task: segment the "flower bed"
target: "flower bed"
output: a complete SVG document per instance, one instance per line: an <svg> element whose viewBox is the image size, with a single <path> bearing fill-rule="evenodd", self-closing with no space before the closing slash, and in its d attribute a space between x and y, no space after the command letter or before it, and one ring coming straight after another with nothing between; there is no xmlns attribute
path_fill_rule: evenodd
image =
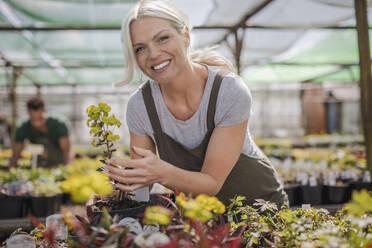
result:
<svg viewBox="0 0 372 248"><path fill-rule="evenodd" d="M132 218L112 219L106 211L98 226L94 226L86 219L66 213L61 216L52 216L58 225L50 225L46 227L32 217L32 222L37 227L28 234L24 232L19 238L23 239L37 247L162 247L230 247L338 247L370 247L372 243L371 231L372 223L372 195L366 191L362 191L353 195L353 200L335 215L330 215L325 209L301 208L293 210L286 208L277 211L276 205L259 199L253 206L244 205L244 197L237 197L231 200L231 204L226 207L214 197L200 195L195 198L187 197L182 193L177 196L175 203L168 199L169 206L153 206L146 209L142 224ZM4 243L13 241L22 231L18 230ZM68 226L69 234L64 224Z"/></svg>
<svg viewBox="0 0 372 248"><path fill-rule="evenodd" d="M279 173L290 201L291 206L300 205L303 203L310 203L316 205L346 203L351 197L352 190L359 190L363 188L370 190L372 189L371 176L366 167L365 152L363 147L359 146L351 146L353 147L335 148L318 148L292 149L290 155L285 158L269 157L274 166Z"/></svg>

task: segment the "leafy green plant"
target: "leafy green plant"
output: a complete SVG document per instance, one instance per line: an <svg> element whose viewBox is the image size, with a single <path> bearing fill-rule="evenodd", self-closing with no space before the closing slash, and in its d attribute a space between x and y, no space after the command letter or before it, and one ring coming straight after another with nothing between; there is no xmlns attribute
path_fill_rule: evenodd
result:
<svg viewBox="0 0 372 248"><path fill-rule="evenodd" d="M113 128L121 126L121 122L116 118L114 114L108 115L112 108L105 103L100 102L97 106L92 105L88 107L86 111L88 115L89 119L87 121L87 125L90 129L90 134L94 137L91 143L93 147L105 146L106 149L105 154L109 160L111 158L112 154L115 150L113 147L115 141L120 139L119 135L113 133Z"/></svg>
<svg viewBox="0 0 372 248"><path fill-rule="evenodd" d="M114 142L120 139L120 135L114 134L114 129L121 127L121 122L116 118L114 114L110 115L111 107L105 103L101 102L97 105L99 106L92 105L88 107L86 111L88 115L87 125L90 129L90 134L94 137L91 144L94 147L104 146L105 148L104 154L106 159L110 159L112 157L112 153L116 151L114 147ZM132 204L133 202L129 197L129 193L118 190L116 195L113 199L109 199L103 200L96 202L95 206L99 208L103 208L105 206L111 208L123 208L128 207L132 205L138 205L136 204ZM97 170L100 171L106 171L103 166ZM106 164L105 160L99 160L105 164Z"/></svg>
<svg viewBox="0 0 372 248"><path fill-rule="evenodd" d="M372 194L364 191L354 193L352 202L347 204L345 208L334 215L329 214L325 209L304 208L292 209L284 208L276 210L276 205L262 200L257 200L253 206L246 205L244 197L238 196L231 200L231 204L226 207L214 197L200 195L194 198L180 193L174 202L169 198L163 197L165 203L161 206L148 207L143 218L144 225L157 225L158 229L151 233L134 234L130 230L132 226L120 226L117 219L113 218L104 209L102 220L98 226L93 226L83 218L66 213L63 218L74 236L63 243L71 247L147 247L168 248L185 247L196 248L227 247L231 248L238 247L290 247L333 248L346 247L357 248L361 247L368 248L372 247ZM53 237L53 230L48 230L34 219L32 221L37 228L30 233L39 244L45 244L53 247L56 243ZM157 237L166 236L166 243L154 245L149 243L153 235ZM227 224L224 219L230 219ZM140 243L141 239L147 242ZM147 229L143 225L143 230Z"/></svg>

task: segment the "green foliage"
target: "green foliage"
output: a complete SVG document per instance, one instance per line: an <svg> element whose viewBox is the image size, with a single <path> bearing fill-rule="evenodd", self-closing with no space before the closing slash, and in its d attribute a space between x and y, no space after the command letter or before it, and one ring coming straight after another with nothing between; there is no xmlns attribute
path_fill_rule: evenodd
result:
<svg viewBox="0 0 372 248"><path fill-rule="evenodd" d="M372 243L372 194L364 191L354 193L352 202L348 203L345 208L334 215L330 215L326 209L316 209L312 208L308 209L299 208L294 210L285 208L275 212L275 206L270 203L263 200L258 200L254 205L255 207L245 205L243 197L235 197L227 208L227 213L234 221L230 223L233 231L243 226L247 227L243 233L245 244L249 247L335 247L371 247Z"/></svg>
<svg viewBox="0 0 372 248"><path fill-rule="evenodd" d="M89 118L86 123L89 128L90 126L90 134L94 137L91 143L93 147L97 147L103 145L105 145L107 149L105 153L108 158L111 158L111 154L116 150L112 148L113 146L113 142L119 140L120 136L113 133L112 129L116 127L121 127L121 122L116 118L114 114L110 115L111 107L105 103L100 102L97 106L93 105L89 106L86 110Z"/></svg>
<svg viewBox="0 0 372 248"><path fill-rule="evenodd" d="M235 220L226 224L214 210L220 209L219 202L212 197L202 195L195 198L190 198L181 193L176 198L176 204L169 199L163 198L175 208L169 208L158 206L153 206L146 209L143 223L150 225L156 223L159 229L153 233L159 236L159 232L168 238L168 243L163 246L148 245L139 245L138 241L142 234L135 236L130 232L130 226L124 227L117 224L117 218L112 219L105 209L99 224L95 226L91 225L83 218L79 217L79 222L70 214L64 214L64 220L68 225L75 237L67 240L68 247L165 247L169 248L184 247L203 247L207 248L214 247L227 247L231 248L244 247L281 247L338 248L343 247L347 248L372 247L372 222L371 203L372 197L370 193L363 191L354 193L352 202L334 215L330 215L325 209L304 208L292 209L285 208L275 211L275 205L263 200L257 200L253 206L246 205L244 197L238 196L231 200L231 204L227 207L226 218ZM199 211L201 206L210 212L214 217L205 221L199 216L186 216L185 208L189 202L193 202L193 209ZM47 241L48 231L42 226L37 228L31 234L39 244L53 243L53 239ZM147 234L141 238L145 239L151 234ZM222 209L219 214L223 213Z"/></svg>
<svg viewBox="0 0 372 248"><path fill-rule="evenodd" d="M346 209L350 215L353 215L359 217L365 214L372 214L372 198L371 196L372 192L368 192L365 190L363 190L358 193L353 194L352 201L346 205Z"/></svg>

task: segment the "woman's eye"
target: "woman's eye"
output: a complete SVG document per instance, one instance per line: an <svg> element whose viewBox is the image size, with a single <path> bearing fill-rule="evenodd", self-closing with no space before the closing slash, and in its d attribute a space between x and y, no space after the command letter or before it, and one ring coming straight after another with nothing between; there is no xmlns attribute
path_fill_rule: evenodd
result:
<svg viewBox="0 0 372 248"><path fill-rule="evenodd" d="M166 40L170 37L168 36L161 36L159 39L161 42Z"/></svg>
<svg viewBox="0 0 372 248"><path fill-rule="evenodd" d="M144 47L137 47L135 50L135 52L136 54L144 50Z"/></svg>

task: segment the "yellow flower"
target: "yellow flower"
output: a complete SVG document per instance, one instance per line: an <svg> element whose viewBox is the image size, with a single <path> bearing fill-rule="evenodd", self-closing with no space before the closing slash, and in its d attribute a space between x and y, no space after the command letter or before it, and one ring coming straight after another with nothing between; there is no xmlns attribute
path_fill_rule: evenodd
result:
<svg viewBox="0 0 372 248"><path fill-rule="evenodd" d="M213 214L196 201L192 199L188 201L187 202L184 206L185 212L184 214L185 216L194 220L198 220L202 222L206 222L207 221L213 217Z"/></svg>
<svg viewBox="0 0 372 248"><path fill-rule="evenodd" d="M101 102L99 102L98 107L101 111L106 112L106 113L111 111L111 107L105 103Z"/></svg>
<svg viewBox="0 0 372 248"><path fill-rule="evenodd" d="M110 134L107 136L107 140L110 141L115 141L120 139L120 136L118 135L114 135Z"/></svg>
<svg viewBox="0 0 372 248"><path fill-rule="evenodd" d="M199 194L195 199L197 202L201 204L204 208L217 214L223 214L225 211L225 205L220 201L219 201L217 197L205 195L206 194Z"/></svg>
<svg viewBox="0 0 372 248"><path fill-rule="evenodd" d="M113 190L113 188L111 184L109 184L109 180L108 176L102 173L94 171L90 174L92 185L91 185L95 193L105 196L111 194Z"/></svg>
<svg viewBox="0 0 372 248"><path fill-rule="evenodd" d="M62 214L63 220L66 224L68 227L70 231L74 225L74 217L71 212L63 212Z"/></svg>
<svg viewBox="0 0 372 248"><path fill-rule="evenodd" d="M176 202L179 206L184 207L185 203L186 205L187 199L186 195L182 192L176 197Z"/></svg>
<svg viewBox="0 0 372 248"><path fill-rule="evenodd" d="M172 212L169 210L165 208L158 206L154 206L146 208L143 221L144 224L149 225L154 224L165 225L169 224L170 221L172 216Z"/></svg>
<svg viewBox="0 0 372 248"><path fill-rule="evenodd" d="M91 105L86 109L86 113L88 113L88 114L93 112L97 109L96 106L92 105Z"/></svg>
<svg viewBox="0 0 372 248"><path fill-rule="evenodd" d="M101 128L99 127L92 127L90 130L90 134L93 134L94 136L98 136L98 135L101 130Z"/></svg>
<svg viewBox="0 0 372 248"><path fill-rule="evenodd" d="M84 186L80 188L80 190L73 192L72 191L71 197L74 202L79 203L84 203L89 200L90 197L92 193L94 193L93 189L91 187L87 186Z"/></svg>

